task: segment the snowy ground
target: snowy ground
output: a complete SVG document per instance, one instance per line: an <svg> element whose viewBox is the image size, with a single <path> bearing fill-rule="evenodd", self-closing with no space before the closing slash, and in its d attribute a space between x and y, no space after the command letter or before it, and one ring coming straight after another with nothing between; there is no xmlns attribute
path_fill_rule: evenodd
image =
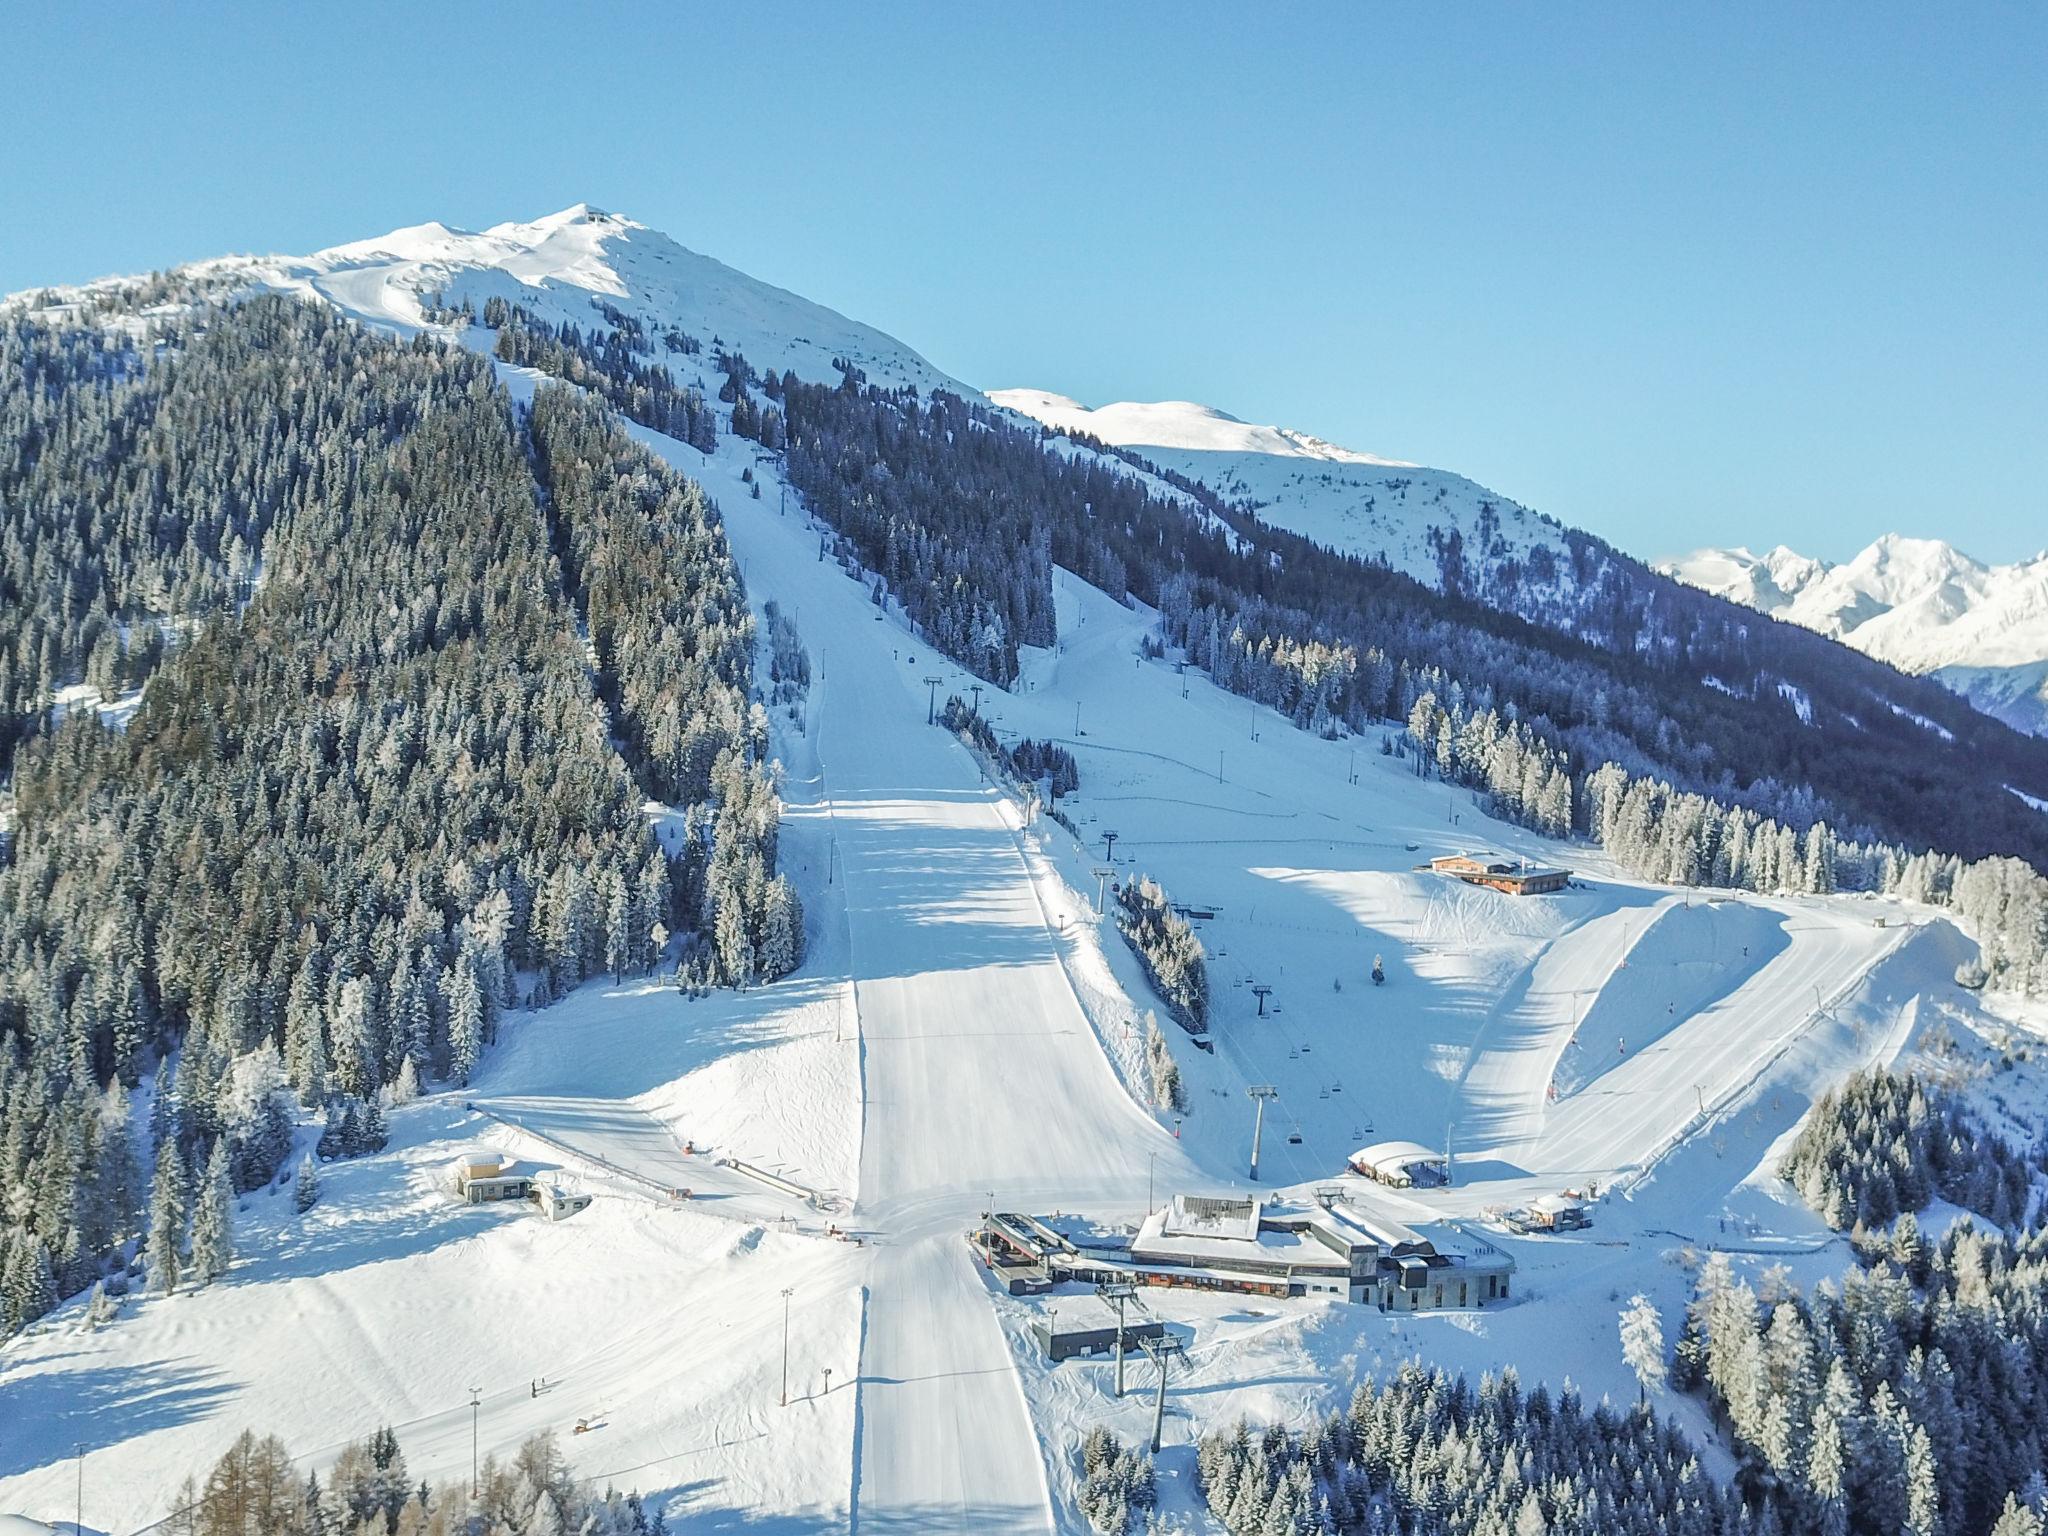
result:
<svg viewBox="0 0 2048 1536"><path fill-rule="evenodd" d="M237 1269L206 1293L132 1302L110 1329L77 1333L75 1304L0 1354L0 1506L68 1518L74 1442L85 1443L89 1529L134 1531L247 1425L279 1433L314 1466L347 1439L393 1423L415 1477L464 1474L473 1386L486 1455L552 1425L581 1472L654 1493L687 1529L1075 1530L1073 1450L1094 1422L1137 1436L1145 1405L1107 1397L1107 1367L1036 1361L1022 1331L1036 1309L1097 1306L1078 1293L1029 1302L994 1296L961 1239L988 1201L1128 1223L1167 1195L1244 1186L1252 1083L1276 1086L1263 1151L1268 1187L1335 1181L1361 1142L1399 1137L1450 1146L1460 1172L1447 1191L1362 1193L1404 1219L1469 1221L1566 1185L1603 1191L1590 1233L1497 1240L1519 1263L1512 1305L1395 1319L1348 1305L1147 1297L1191 1342L1190 1374L1172 1395L1162 1485L1168 1510L1193 1509L1191 1437L1242 1413L1297 1421L1341 1403L1355 1377L1414 1357L1630 1395L1614 1315L1635 1289L1675 1314L1699 1249L1718 1243L1817 1277L1844 1254L1769 1174L1811 1098L1860 1063L1914 1051L1967 1067L2016 1123L2048 1106L2031 1050L1949 981L1968 941L1933 913L1846 898L1707 901L1624 878L1597 857L1487 820L1468 795L1413 777L1371 739L1323 742L1138 650L1150 620L1061 575L1058 648L1031 656L1017 693L983 695L999 732L1058 738L1080 759L1082 792L1064 804L1083 836L1024 818L924 711L969 683L818 554L817 533L747 442L725 438L715 459L637 431L718 498L754 602L776 599L796 622L815 663L807 731L781 721L786 863L803 890L812 949L800 973L771 987L696 1001L640 982L594 981L544 1014L513 1017L474 1086L396 1112L386 1152L328 1170L321 1205L301 1219L279 1193L245 1201ZM1209 906L1216 1054L1168 1029L1191 1094L1184 1118L1151 1104L1133 1026L1156 1001L1094 898L1096 869L1157 876L1174 898ZM598 1195L569 1222L456 1206L436 1185L457 1148L483 1139ZM1514 899L1415 872L1431 855L1479 846L1579 866L1580 884L1557 897ZM364 304L391 302L368 249L330 265ZM813 1204L717 1163L735 1156L817 1193ZM779 1407L786 1288L792 1406Z"/></svg>

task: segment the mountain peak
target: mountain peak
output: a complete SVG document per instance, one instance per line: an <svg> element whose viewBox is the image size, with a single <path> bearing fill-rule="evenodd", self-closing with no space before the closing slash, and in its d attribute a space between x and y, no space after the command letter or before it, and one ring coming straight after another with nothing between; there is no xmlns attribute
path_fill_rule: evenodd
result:
<svg viewBox="0 0 2048 1536"><path fill-rule="evenodd" d="M1831 564L1780 546L1761 558L1743 548L1705 549L1656 565L1662 573L1771 615L1827 634L1906 671L1934 674L2010 725L2038 733L2048 731L2048 694L2043 694L2043 662L2048 660L2048 554L2005 566L1990 566L1942 540L1887 532L1844 563Z"/></svg>
<svg viewBox="0 0 2048 1536"><path fill-rule="evenodd" d="M1350 450L1294 429L1253 424L1213 406L1182 400L1116 402L1092 408L1066 395L1037 389L1013 388L987 392L990 400L1057 429L1084 433L1116 446L1172 449L1204 453L1251 453L1277 457L1396 468L1418 468L1409 462Z"/></svg>

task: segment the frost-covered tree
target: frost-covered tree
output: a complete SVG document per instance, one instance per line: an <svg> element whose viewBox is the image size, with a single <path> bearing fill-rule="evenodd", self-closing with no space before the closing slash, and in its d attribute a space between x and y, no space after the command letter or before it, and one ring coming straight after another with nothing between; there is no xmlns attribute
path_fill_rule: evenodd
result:
<svg viewBox="0 0 2048 1536"><path fill-rule="evenodd" d="M234 1258L233 1223L234 1191L229 1150L225 1139L216 1141L199 1184L194 1202L191 1228L190 1273L201 1288L227 1271Z"/></svg>
<svg viewBox="0 0 2048 1536"><path fill-rule="evenodd" d="M165 1294L175 1290L180 1279L184 1255L187 1179L184 1157L175 1138L166 1138L159 1144L151 1194L145 1250L152 1286Z"/></svg>
<svg viewBox="0 0 2048 1536"><path fill-rule="evenodd" d="M1620 1319L1620 1335L1623 1357L1638 1380L1641 1398L1646 1401L1649 1390L1663 1386L1667 1371L1661 1320L1653 1303L1644 1294L1638 1293L1632 1296Z"/></svg>

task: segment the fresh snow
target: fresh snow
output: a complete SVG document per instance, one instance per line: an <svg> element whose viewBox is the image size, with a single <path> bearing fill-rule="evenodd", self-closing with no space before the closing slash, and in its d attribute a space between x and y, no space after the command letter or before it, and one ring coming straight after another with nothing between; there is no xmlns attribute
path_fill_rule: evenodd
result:
<svg viewBox="0 0 2048 1536"><path fill-rule="evenodd" d="M785 800L782 862L803 891L810 948L802 970L770 986L694 1000L640 979L595 979L545 1012L510 1016L474 1084L395 1111L385 1152L323 1169L321 1204L301 1218L280 1189L243 1200L235 1270L206 1292L129 1300L106 1330L80 1333L78 1298L0 1352L0 1508L67 1517L82 1441L91 1529L136 1530L247 1426L276 1432L315 1469L347 1440L393 1424L414 1477L466 1476L473 1385L485 1455L553 1427L577 1472L648 1492L676 1528L1082 1531L1074 1454L1091 1425L1145 1434L1145 1396L1110 1399L1106 1365L1044 1365L1025 1333L1032 1317L1092 1315L1083 1291L1021 1301L993 1294L962 1238L990 1200L1118 1231L1173 1194L1246 1189L1251 1083L1272 1083L1262 1189L1341 1186L1399 1219L1511 1251L1516 1301L1480 1312L1394 1317L1348 1305L1148 1291L1141 1303L1190 1342L1170 1403L1160 1497L1168 1528L1207 1529L1193 1484L1192 1438L1245 1414L1297 1423L1344 1401L1355 1378L1414 1357L1633 1399L1613 1298L1648 1293L1674 1329L1691 1262L1710 1245L1817 1280L1847 1254L1772 1176L1776 1155L1818 1094L1860 1064L1958 1048L2009 1063L2011 1027L1950 979L1974 946L1946 917L1894 901L1674 892L1627 877L1597 853L1487 820L1469 793L1416 777L1369 736L1323 741L1141 649L1155 619L1059 572L1057 645L1028 654L1017 690L982 695L998 733L1061 740L1081 762L1074 835L985 783L968 751L925 723L927 676L964 695L967 680L831 564L773 458L728 435L710 456L632 427L718 499L753 602L778 601L815 662L807 732L776 714ZM416 327L419 293L504 294L587 326L593 295L816 378L849 355L877 379L951 387L889 339L706 261L633 224L583 208L474 235L430 225L304 259L241 263L248 280L304 290L383 326ZM1159 877L1173 898L1207 905L1215 1055L1191 1048L1094 902L1097 869ZM484 1140L597 1197L569 1221L457 1205L438 1185L457 1149ZM1417 872L1430 855L1481 846L1577 869L1569 892L1519 900ZM1148 456L1173 469L1218 452L1257 475L1418 477L1283 433L1287 449L1190 447ZM1447 1190L1391 1192L1344 1174L1344 1156L1366 1139L1449 1144L1459 1176ZM1513 1239L1491 1216L1566 1186L1599 1191L1592 1233ZM1152 1103L1137 1028L1148 1009L1159 1015L1189 1090L1184 1117ZM1717 1474L1729 1467L1694 1399L1665 1397ZM2048 1101L2029 1065L2005 1072L2002 1103ZM818 1193L810 1204L718 1162L730 1156ZM791 1405L781 1407L785 1289ZM1244 427L1200 412L1203 433ZM1261 1020L1250 985L1274 988Z"/></svg>
<svg viewBox="0 0 2048 1536"><path fill-rule="evenodd" d="M1068 397L1036 389L991 390L989 399L1058 430L1084 433L1207 486L1226 501L1245 507L1264 521L1340 551L1386 564L1434 588L1444 587L1450 542L1454 534L1462 551L1451 572L1464 587L1482 587L1490 574L1511 560L1527 570L1540 548L1554 561L1553 585L1574 580L1563 525L1453 473L1346 449L1292 429L1248 424L1213 408L1187 402L1119 403L1091 409Z"/></svg>
<svg viewBox="0 0 2048 1536"><path fill-rule="evenodd" d="M2007 566L1986 565L1941 540L1886 535L1843 564L1829 564L1780 547L1759 556L1743 548L1705 549L1657 564L1658 571L1771 615L1824 633L1910 673L1931 674L1987 713L2034 734L2048 731L2048 552Z"/></svg>

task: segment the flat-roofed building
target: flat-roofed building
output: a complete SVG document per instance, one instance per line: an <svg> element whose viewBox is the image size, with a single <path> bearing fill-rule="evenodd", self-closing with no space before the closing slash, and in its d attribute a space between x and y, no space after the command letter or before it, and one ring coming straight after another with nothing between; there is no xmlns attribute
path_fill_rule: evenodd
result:
<svg viewBox="0 0 2048 1536"><path fill-rule="evenodd" d="M1478 885L1516 895L1545 894L1564 890L1570 883L1571 871L1565 868L1534 865L1499 854L1484 851L1462 853L1431 858L1428 868L1434 872L1451 876L1470 884Z"/></svg>

